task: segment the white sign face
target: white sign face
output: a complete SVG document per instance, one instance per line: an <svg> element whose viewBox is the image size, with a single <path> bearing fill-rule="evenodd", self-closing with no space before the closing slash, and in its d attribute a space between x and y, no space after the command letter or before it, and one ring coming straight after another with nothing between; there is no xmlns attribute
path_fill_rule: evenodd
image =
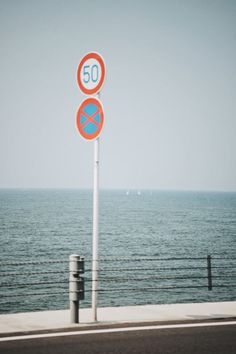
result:
<svg viewBox="0 0 236 354"><path fill-rule="evenodd" d="M95 59L93 58L86 60L82 67L80 74L80 79L83 84L88 90L92 90L97 86L101 79L101 68L100 63Z"/></svg>
<svg viewBox="0 0 236 354"><path fill-rule="evenodd" d="M89 95L90 94L95 94L100 91L101 88L104 82L105 74L105 65L103 60L101 56L97 53L89 53L82 59L79 65L77 73L77 78L78 84L82 92Z"/></svg>

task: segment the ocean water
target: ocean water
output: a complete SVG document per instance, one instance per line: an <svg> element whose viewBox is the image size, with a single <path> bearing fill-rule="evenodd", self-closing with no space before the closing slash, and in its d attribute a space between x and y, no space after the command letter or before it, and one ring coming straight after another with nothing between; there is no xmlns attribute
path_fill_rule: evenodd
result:
<svg viewBox="0 0 236 354"><path fill-rule="evenodd" d="M124 305L236 300L236 193L144 191L132 191L128 194L123 190L101 190L100 195L100 232L99 239L100 275L98 301L100 306L120 306ZM85 257L85 299L81 303L81 307L90 307L91 301L92 210L92 191L86 190L0 190L0 242L1 246L0 277L0 312L4 313L25 311L68 308L68 256L75 253ZM209 291L207 287L207 255L212 255L213 290Z"/></svg>

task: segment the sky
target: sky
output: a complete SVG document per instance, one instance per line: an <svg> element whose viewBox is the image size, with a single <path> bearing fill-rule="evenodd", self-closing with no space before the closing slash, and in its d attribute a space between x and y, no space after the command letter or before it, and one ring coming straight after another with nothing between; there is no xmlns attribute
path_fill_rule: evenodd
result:
<svg viewBox="0 0 236 354"><path fill-rule="evenodd" d="M236 41L236 0L147 0L143 1L73 0L0 0L0 39L1 43L0 72L0 188L93 188L93 164L94 142L83 141L76 127L76 113L80 104L85 97L79 90L76 79L76 70L81 59L87 52L96 51L102 55L106 64L106 80L101 92L101 98L104 108L105 117L104 127L100 137L100 188L236 191Z"/></svg>

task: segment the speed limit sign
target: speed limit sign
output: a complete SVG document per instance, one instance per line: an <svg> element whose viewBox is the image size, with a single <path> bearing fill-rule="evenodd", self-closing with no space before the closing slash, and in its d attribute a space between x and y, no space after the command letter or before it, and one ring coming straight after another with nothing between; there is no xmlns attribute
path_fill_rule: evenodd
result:
<svg viewBox="0 0 236 354"><path fill-rule="evenodd" d="M101 89L103 85L105 77L105 64L102 56L94 52L92 52L85 55L82 59L78 67L77 74L77 78L78 84L80 89L84 94L91 95L98 93Z"/></svg>

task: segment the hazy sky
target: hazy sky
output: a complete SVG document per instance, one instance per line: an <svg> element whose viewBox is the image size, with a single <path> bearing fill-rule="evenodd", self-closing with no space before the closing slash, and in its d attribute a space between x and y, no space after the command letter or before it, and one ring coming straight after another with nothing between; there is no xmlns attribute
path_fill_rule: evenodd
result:
<svg viewBox="0 0 236 354"><path fill-rule="evenodd" d="M0 187L54 187L91 188L93 181L93 142L83 141L76 130L75 119L77 109L84 96L80 93L76 81L76 70L82 56L89 51L96 51L102 54L106 62L107 76L101 95L105 113L105 123L101 138L101 188L135 188L201 190L236 190L236 13L236 0L169 0L157 1L53 0L0 0L0 38L1 42L0 69Z"/></svg>

